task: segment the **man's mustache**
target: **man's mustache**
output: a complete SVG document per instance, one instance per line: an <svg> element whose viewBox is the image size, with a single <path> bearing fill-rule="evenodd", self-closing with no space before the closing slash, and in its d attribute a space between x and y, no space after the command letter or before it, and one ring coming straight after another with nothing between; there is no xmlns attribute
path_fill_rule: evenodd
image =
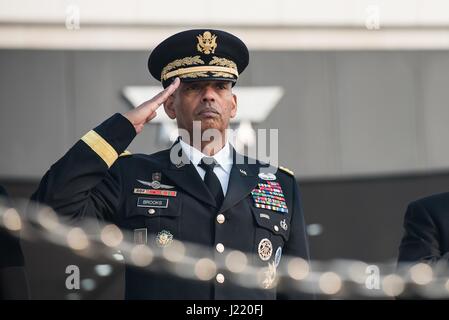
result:
<svg viewBox="0 0 449 320"><path fill-rule="evenodd" d="M221 113L214 107L209 105L207 106L201 107L196 113L196 115L199 115L206 112L211 112L215 113L219 115Z"/></svg>

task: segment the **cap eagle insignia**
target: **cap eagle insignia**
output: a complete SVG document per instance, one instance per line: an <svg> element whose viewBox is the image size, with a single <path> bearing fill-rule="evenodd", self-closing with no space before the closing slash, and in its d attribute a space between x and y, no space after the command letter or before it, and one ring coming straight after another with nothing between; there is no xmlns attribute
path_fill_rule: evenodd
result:
<svg viewBox="0 0 449 320"><path fill-rule="evenodd" d="M214 53L217 46L216 40L217 36L212 34L208 31L205 31L201 36L201 34L197 36L198 42L197 46L197 50L202 53L207 54Z"/></svg>

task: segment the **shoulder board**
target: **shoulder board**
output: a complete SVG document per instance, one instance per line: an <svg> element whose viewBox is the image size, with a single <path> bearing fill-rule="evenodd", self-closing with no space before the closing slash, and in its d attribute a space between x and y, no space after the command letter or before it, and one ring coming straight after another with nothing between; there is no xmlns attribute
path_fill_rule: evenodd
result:
<svg viewBox="0 0 449 320"><path fill-rule="evenodd" d="M280 166L279 165L279 169L293 176L294 176L294 172L291 170L287 168Z"/></svg>
<svg viewBox="0 0 449 320"><path fill-rule="evenodd" d="M119 157L129 156L133 154L130 152L131 151L126 150L120 154Z"/></svg>

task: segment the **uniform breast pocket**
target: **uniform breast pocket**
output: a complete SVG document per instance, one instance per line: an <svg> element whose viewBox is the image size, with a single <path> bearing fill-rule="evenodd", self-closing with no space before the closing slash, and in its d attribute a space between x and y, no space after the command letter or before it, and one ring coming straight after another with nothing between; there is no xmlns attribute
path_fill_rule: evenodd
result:
<svg viewBox="0 0 449 320"><path fill-rule="evenodd" d="M176 197L141 196L133 196L129 199L125 219L125 223L129 229L146 228L149 234L156 234L164 230L169 233L175 236L179 233L179 221L182 209L182 197L179 192Z"/></svg>
<svg viewBox="0 0 449 320"><path fill-rule="evenodd" d="M284 240L282 241L287 241L289 237L290 222L290 218L288 213L282 213L275 211L267 209L257 208L251 205L253 215L257 225L261 228L265 229L273 234L280 236Z"/></svg>
<svg viewBox="0 0 449 320"><path fill-rule="evenodd" d="M251 202L251 210L256 224L255 243L255 250L262 261L266 261L275 260L275 256L281 251L285 243L289 238L290 224L289 213L283 213L272 210L254 207Z"/></svg>

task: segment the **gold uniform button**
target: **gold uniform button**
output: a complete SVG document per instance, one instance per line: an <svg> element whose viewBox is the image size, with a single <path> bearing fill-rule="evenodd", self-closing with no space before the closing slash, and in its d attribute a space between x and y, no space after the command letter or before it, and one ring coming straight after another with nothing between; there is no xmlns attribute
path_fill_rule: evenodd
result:
<svg viewBox="0 0 449 320"><path fill-rule="evenodd" d="M224 251L224 245L222 243L218 243L216 246L216 250L220 253L223 253Z"/></svg>
<svg viewBox="0 0 449 320"><path fill-rule="evenodd" d="M217 215L216 219L219 224L223 224L225 221L225 216L222 214L218 214L220 215Z"/></svg>
<svg viewBox="0 0 449 320"><path fill-rule="evenodd" d="M155 209L151 208L149 210L148 208L148 213L151 214L151 215L155 213Z"/></svg>
<svg viewBox="0 0 449 320"><path fill-rule="evenodd" d="M219 273L216 275L216 281L221 284L222 283L224 283L225 279L223 274Z"/></svg>

